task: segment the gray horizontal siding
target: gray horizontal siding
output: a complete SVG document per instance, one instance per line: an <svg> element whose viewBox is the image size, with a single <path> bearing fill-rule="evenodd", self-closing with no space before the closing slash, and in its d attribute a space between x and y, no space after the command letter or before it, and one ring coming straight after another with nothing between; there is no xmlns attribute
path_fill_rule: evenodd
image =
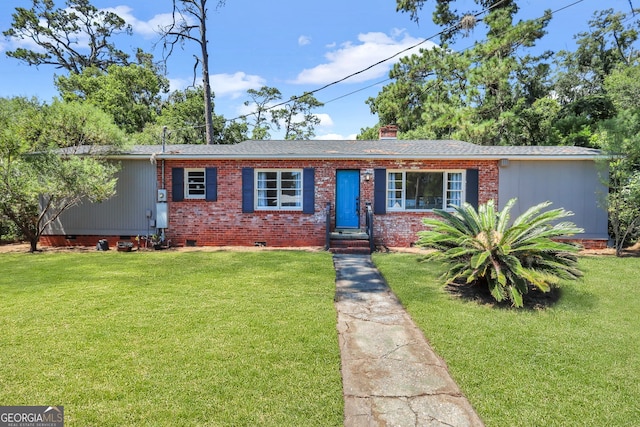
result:
<svg viewBox="0 0 640 427"><path fill-rule="evenodd" d="M591 160L579 161L515 161L511 160L508 166L500 168L499 185L499 206L503 206L512 198L518 198L517 204L512 211L512 218L516 217L532 206L545 201L549 201L553 203L550 208L562 208L572 211L575 215L567 219L585 230L581 238L608 239L608 233L607 212L601 207L607 190L602 182L597 163Z"/></svg>
<svg viewBox="0 0 640 427"><path fill-rule="evenodd" d="M151 210L154 219L155 217L156 183L156 166L147 160L125 160L120 162L121 167L118 173L118 179L115 196L101 203L85 203L71 208L63 213L47 230L44 234L63 235L128 235L133 236L147 234L148 228L147 210Z"/></svg>

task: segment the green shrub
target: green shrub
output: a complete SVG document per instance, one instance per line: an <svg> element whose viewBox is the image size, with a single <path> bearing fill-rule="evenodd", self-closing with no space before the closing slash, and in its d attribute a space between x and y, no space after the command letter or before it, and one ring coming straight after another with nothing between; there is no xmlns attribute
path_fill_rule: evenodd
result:
<svg viewBox="0 0 640 427"><path fill-rule="evenodd" d="M0 243L15 242L23 240L25 238L22 234L12 222L0 216Z"/></svg>
<svg viewBox="0 0 640 427"><path fill-rule="evenodd" d="M583 274L577 267L577 252L580 248L574 244L551 240L555 238L569 236L584 231L570 222L559 221L573 214L561 208L541 212L552 203L545 202L532 207L510 224L510 212L516 200L512 198L501 212L496 211L493 199L476 209L468 203L451 211L433 210L439 218L424 218L423 222L429 230L419 232L417 245L435 249L427 258L446 262L449 268L442 276L445 284L458 283L487 286L493 297L498 302L508 299L515 307L523 307L523 295L533 286L547 293L561 279L576 279Z"/></svg>

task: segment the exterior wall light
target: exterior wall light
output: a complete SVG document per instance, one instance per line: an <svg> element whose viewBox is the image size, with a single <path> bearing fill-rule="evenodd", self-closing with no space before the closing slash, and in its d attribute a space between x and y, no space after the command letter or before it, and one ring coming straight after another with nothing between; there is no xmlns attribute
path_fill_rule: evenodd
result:
<svg viewBox="0 0 640 427"><path fill-rule="evenodd" d="M368 182L371 180L371 173L367 172L365 172L364 175L364 179L367 183Z"/></svg>

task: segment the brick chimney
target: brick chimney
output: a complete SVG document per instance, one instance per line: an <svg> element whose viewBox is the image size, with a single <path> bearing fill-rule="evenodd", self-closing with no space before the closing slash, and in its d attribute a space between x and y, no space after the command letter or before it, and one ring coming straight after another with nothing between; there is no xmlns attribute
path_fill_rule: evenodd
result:
<svg viewBox="0 0 640 427"><path fill-rule="evenodd" d="M384 125L386 126L381 126L379 130L379 138L380 140L384 140L397 139L397 135L398 127L395 125Z"/></svg>

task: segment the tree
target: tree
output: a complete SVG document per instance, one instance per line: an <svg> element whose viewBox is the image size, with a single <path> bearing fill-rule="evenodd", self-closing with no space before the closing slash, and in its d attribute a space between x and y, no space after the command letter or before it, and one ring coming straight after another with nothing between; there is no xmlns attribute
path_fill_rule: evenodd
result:
<svg viewBox="0 0 640 427"><path fill-rule="evenodd" d="M157 130L165 126L170 134L165 136L167 142L178 144L202 144L206 143L205 107L202 101L203 93L202 87L190 88L181 91L175 91L171 93L161 109L156 125L154 126Z"/></svg>
<svg viewBox="0 0 640 427"><path fill-rule="evenodd" d="M13 17L11 28L3 32L5 36L33 42L39 47L35 50L20 48L6 52L8 56L24 61L30 65L53 65L77 74L86 68L93 67L104 71L112 64L127 65L129 55L118 49L110 40L113 36L124 33L131 34L131 27L115 13L97 9L86 0L66 0L66 7L55 9L54 0L33 0L32 9L17 7ZM89 47L89 53L83 54L84 46Z"/></svg>
<svg viewBox="0 0 640 427"><path fill-rule="evenodd" d="M613 118L617 113L616 106L612 103L612 98L605 87L605 81L618 67L626 68L638 59L638 50L634 47L638 39L637 27L638 21L629 19L625 13L608 10L595 12L589 23L589 31L579 33L575 36L577 47L575 51L559 51L555 59L556 71L553 77L553 93L561 108L558 112L553 125L560 137L560 145L591 146L599 138L594 138L600 122Z"/></svg>
<svg viewBox="0 0 640 427"><path fill-rule="evenodd" d="M623 248L640 235L640 114L638 110L623 110L614 118L602 122L594 137L606 156L605 167L606 173L604 177L609 190L605 197L605 203L609 216L610 229L613 236L617 256L621 256Z"/></svg>
<svg viewBox="0 0 640 427"><path fill-rule="evenodd" d="M638 37L637 29L640 20L630 20L625 13L615 12L612 8L607 10L595 12L589 23L589 31L579 33L575 36L577 47L576 51L559 51L556 58L557 72L554 80L554 90L562 105L568 105L583 100L587 97L595 96L604 94L604 80L619 66L627 66L633 64L638 57L639 51L634 47Z"/></svg>
<svg viewBox="0 0 640 427"><path fill-rule="evenodd" d="M379 116L380 124L397 124L403 137L412 138L459 139L486 145L520 144L532 145L538 142L524 139L527 134L520 131L522 125L519 113L532 107L535 100L546 87L528 77L534 74L543 78L550 71L540 63L548 54L537 57L521 55L522 50L532 46L545 34L544 30L552 15L547 11L542 18L514 23L514 18L517 8L514 1L478 2L485 6L494 5L483 21L487 29L486 41L475 43L473 48L455 53L448 43L462 31L459 25L443 34L443 44L439 47L421 50L419 55L403 58L392 69L390 76L394 81L384 87L378 96L367 101L373 113ZM449 11L449 1L438 0L435 23L450 25L459 16ZM424 1L398 1L399 8L410 11L424 5Z"/></svg>
<svg viewBox="0 0 640 427"><path fill-rule="evenodd" d="M617 111L629 110L636 111L640 110L640 64L635 63L627 66L620 66L613 70L609 75L605 77L604 86L605 90L613 105Z"/></svg>
<svg viewBox="0 0 640 427"><path fill-rule="evenodd" d="M258 90L252 89L247 90L247 94L251 97L251 101L245 101L243 105L252 107L256 110L248 116L253 118L251 138L255 140L260 140L269 139L271 127L273 123L273 114L269 107L269 104L278 101L282 98L281 92L276 88L264 86Z"/></svg>
<svg viewBox="0 0 640 427"><path fill-rule="evenodd" d="M470 11L460 12L456 9L451 8L451 3L456 3L451 0L434 0L436 4L434 10L432 17L434 23L444 29L440 36L442 44L453 41L458 37L468 35L470 31L474 29L477 23L476 17L482 13ZM484 10L492 12L503 10L513 11L511 13L516 13L518 9L516 0L475 0L475 2ZM397 11L410 13L411 19L417 22L419 21L419 12L429 0L396 0Z"/></svg>
<svg viewBox="0 0 640 427"><path fill-rule="evenodd" d="M55 83L63 99L68 102L80 101L89 103L110 114L114 119L115 123L128 133L140 132L147 123L154 122L162 104L160 95L168 91L169 84L167 78L161 75L151 61L140 64L118 65L109 65L105 71L95 67L84 68L80 73L72 73L68 76L57 76Z"/></svg>
<svg viewBox="0 0 640 427"><path fill-rule="evenodd" d="M206 140L204 105L202 101L203 87L198 87L172 92L162 106L155 122L146 126L143 132L133 136L139 144L158 144L164 137L165 143L176 144L205 144ZM247 139L247 127L245 122L228 122L224 117L213 114L213 131L214 139L222 144L228 144L237 143Z"/></svg>
<svg viewBox="0 0 640 427"><path fill-rule="evenodd" d="M209 78L209 59L206 21L207 17L207 0L173 0L173 20L171 24L162 30L163 35L166 58L170 56L175 46L186 41L194 42L200 46L200 56L194 55L196 61L194 67L194 86L195 84L195 73L199 64L202 70L203 96L205 108L205 120L206 140L207 144L213 144L214 140L212 93ZM225 0L218 0L217 9L225 4Z"/></svg>
<svg viewBox="0 0 640 427"><path fill-rule="evenodd" d="M315 126L320 123L320 119L310 111L313 109L325 105L308 93L298 97L292 97L289 103L285 104L282 108L272 110L272 122L279 128L284 127L285 132L284 139L291 140L303 140L312 138L315 134L314 130Z"/></svg>
<svg viewBox="0 0 640 427"><path fill-rule="evenodd" d="M425 258L444 262L449 267L442 277L445 284L460 283L467 285L486 287L497 302L508 300L516 307L523 307L523 297L533 286L547 293L561 279L575 279L583 275L577 266L577 245L551 240L584 231L571 223L562 220L572 214L562 209L543 210L549 206L550 202L541 203L530 208L510 224L510 211L517 200L511 199L500 212L496 211L493 200L480 206L477 211L469 204L454 207L454 211L434 210L438 218L426 218L422 221L428 229L419 233L418 246L436 249Z"/></svg>
<svg viewBox="0 0 640 427"><path fill-rule="evenodd" d="M97 156L77 156L73 154L82 149L97 144L111 143L117 145L125 140L123 135L106 114L94 107L75 103L69 104L57 102L50 106L41 106L35 101L14 98L10 100L0 98L0 126L3 130L0 134L0 213L14 224L30 243L30 251L36 251L40 236L49 224L57 219L63 211L84 201L99 202L113 195L115 191L115 165L104 162Z"/></svg>

